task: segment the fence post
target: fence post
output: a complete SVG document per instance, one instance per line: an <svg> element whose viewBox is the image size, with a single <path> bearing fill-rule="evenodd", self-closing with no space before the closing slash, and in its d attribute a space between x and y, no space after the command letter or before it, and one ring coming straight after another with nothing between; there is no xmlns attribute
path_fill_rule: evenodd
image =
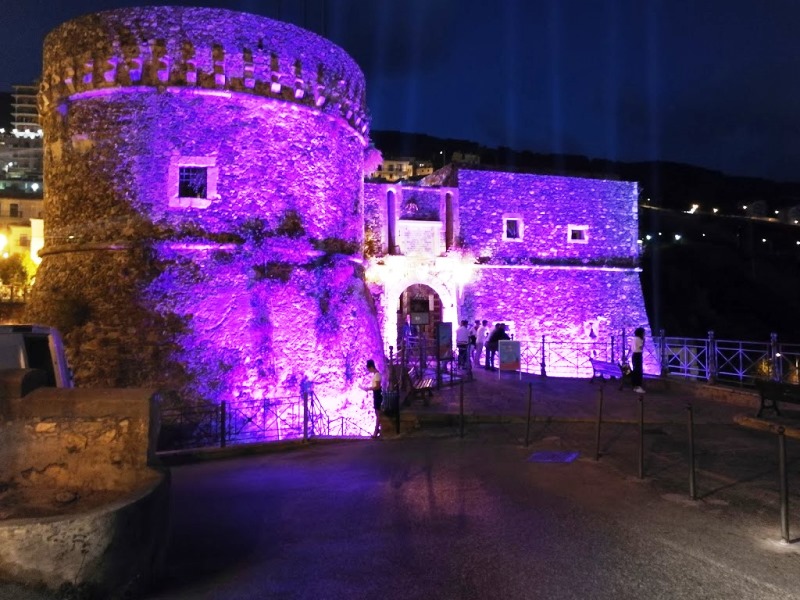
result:
<svg viewBox="0 0 800 600"><path fill-rule="evenodd" d="M717 377L716 343L714 336L714 330L708 331L707 350L708 355L707 360L706 379L709 384L715 384Z"/></svg>
<svg viewBox="0 0 800 600"><path fill-rule="evenodd" d="M687 404L688 426L689 448L689 493L691 500L696 500L696 476L695 461L694 438L693 408L691 404Z"/></svg>
<svg viewBox="0 0 800 600"><path fill-rule="evenodd" d="M661 368L660 376L663 377L668 375L668 364L667 347L665 333L664 329L659 329L660 341L660 370Z"/></svg>
<svg viewBox="0 0 800 600"><path fill-rule="evenodd" d="M785 427L779 426L778 431L779 451L780 497L781 537L783 542L790 543L789 526L789 509L788 486L788 480L786 464L785 431Z"/></svg>
<svg viewBox="0 0 800 600"><path fill-rule="evenodd" d="M525 442L525 447L529 447L530 437L530 430L532 407L533 384L529 382L528 391L528 401L527 422Z"/></svg>
<svg viewBox="0 0 800 600"><path fill-rule="evenodd" d="M597 408L597 414L595 443L595 459L596 461L600 459L600 445L601 429L604 393L604 378L600 384Z"/></svg>
<svg viewBox="0 0 800 600"><path fill-rule="evenodd" d="M546 370L545 351L546 353L545 346L545 335L542 335L541 350L541 355L540 372L542 377L546 376Z"/></svg>
<svg viewBox="0 0 800 600"><path fill-rule="evenodd" d="M463 438L464 436L464 386L463 379L460 383L460 390L459 394L460 400L460 437Z"/></svg>
<svg viewBox="0 0 800 600"><path fill-rule="evenodd" d="M624 327L621 332L621 356L627 360L630 360L630 356L628 356L628 349L626 335L626 331Z"/></svg>
<svg viewBox="0 0 800 600"><path fill-rule="evenodd" d="M308 443L308 423L309 419L308 410L308 393L304 390L302 394L303 400L303 441Z"/></svg>
<svg viewBox="0 0 800 600"><path fill-rule="evenodd" d="M781 364L780 362L781 354L779 350L778 335L777 333L770 333L770 344L771 372L772 380L779 382L782 381Z"/></svg>
<svg viewBox="0 0 800 600"><path fill-rule="evenodd" d="M222 401L220 404L220 447L225 449L226 445L226 430L227 426L226 423L227 419L226 408L226 402Z"/></svg>
<svg viewBox="0 0 800 600"><path fill-rule="evenodd" d="M644 476L644 398L643 394L638 394L639 410L639 446L638 469L638 478L643 480Z"/></svg>

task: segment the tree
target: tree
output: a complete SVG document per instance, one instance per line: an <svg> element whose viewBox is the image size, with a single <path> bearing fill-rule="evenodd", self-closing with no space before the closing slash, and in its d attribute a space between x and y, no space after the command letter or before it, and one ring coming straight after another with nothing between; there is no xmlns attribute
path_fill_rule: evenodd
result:
<svg viewBox="0 0 800 600"><path fill-rule="evenodd" d="M0 259L0 280L4 285L23 286L29 284L30 275L23 256L19 254L13 254L6 258Z"/></svg>

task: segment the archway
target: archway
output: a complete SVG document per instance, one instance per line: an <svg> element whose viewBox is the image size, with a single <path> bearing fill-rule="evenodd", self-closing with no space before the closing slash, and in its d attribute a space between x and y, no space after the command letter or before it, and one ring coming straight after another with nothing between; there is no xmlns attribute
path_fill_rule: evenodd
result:
<svg viewBox="0 0 800 600"><path fill-rule="evenodd" d="M401 347L409 334L409 329L406 324L410 325L411 335L433 340L436 324L443 321L443 302L438 293L430 286L423 284L414 284L407 287L400 295L397 307L397 348Z"/></svg>

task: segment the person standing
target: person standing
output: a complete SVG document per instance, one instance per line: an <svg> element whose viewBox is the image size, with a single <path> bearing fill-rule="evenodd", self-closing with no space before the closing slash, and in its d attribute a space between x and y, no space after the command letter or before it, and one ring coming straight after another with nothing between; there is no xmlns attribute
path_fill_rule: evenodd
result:
<svg viewBox="0 0 800 600"><path fill-rule="evenodd" d="M645 332L643 328L639 327L634 332L634 337L632 343L632 349L631 360L632 364L631 381L634 387L633 391L637 393L646 393L642 386L643 380L643 352Z"/></svg>
<svg viewBox="0 0 800 600"><path fill-rule="evenodd" d="M499 347L499 342L502 340L509 340L510 338L505 331L505 323L497 323L486 344L487 354L486 365L486 369L493 371L497 369L494 366L494 359Z"/></svg>
<svg viewBox="0 0 800 600"><path fill-rule="evenodd" d="M404 324L401 335L401 342L405 348L409 348L416 342L418 335L418 327L412 323L411 314L406 314L405 324Z"/></svg>
<svg viewBox="0 0 800 600"><path fill-rule="evenodd" d="M481 358L488 333L488 320L483 320L476 331L476 344L474 356L474 364L476 368L480 365Z"/></svg>
<svg viewBox="0 0 800 600"><path fill-rule="evenodd" d="M466 363L468 359L469 331L467 319L461 321L460 325L456 331L456 344L458 351L458 367L462 369L466 367Z"/></svg>
<svg viewBox="0 0 800 600"><path fill-rule="evenodd" d="M381 432L380 425L380 412L382 404L382 378L381 374L376 367L374 360L369 359L366 364L367 370L371 375L370 387L364 389L372 391L373 401L373 406L375 414L375 428L371 438L378 438Z"/></svg>
<svg viewBox="0 0 800 600"><path fill-rule="evenodd" d="M480 320L476 319L474 324L470 325L469 330L469 351L468 360L471 364L473 363L477 340L477 331L480 326Z"/></svg>

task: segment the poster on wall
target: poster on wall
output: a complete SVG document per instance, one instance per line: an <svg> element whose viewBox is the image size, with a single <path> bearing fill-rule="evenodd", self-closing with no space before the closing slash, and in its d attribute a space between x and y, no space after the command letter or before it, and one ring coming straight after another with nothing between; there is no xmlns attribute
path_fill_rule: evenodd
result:
<svg viewBox="0 0 800 600"><path fill-rule="evenodd" d="M500 340L498 344L499 366L499 371L515 371L520 370L521 343L519 341L507 340Z"/></svg>
<svg viewBox="0 0 800 600"><path fill-rule="evenodd" d="M452 360L452 349L453 345L452 340L452 323L442 323L438 323L436 328L437 354L439 360Z"/></svg>

